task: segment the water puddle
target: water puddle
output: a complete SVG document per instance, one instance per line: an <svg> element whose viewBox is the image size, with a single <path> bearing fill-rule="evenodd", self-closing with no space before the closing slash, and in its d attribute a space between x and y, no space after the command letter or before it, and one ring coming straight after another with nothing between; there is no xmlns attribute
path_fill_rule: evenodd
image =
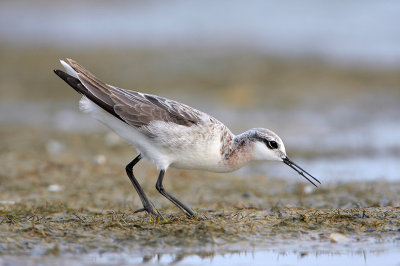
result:
<svg viewBox="0 0 400 266"><path fill-rule="evenodd" d="M71 255L55 257L29 257L30 261L23 265L34 265L38 264L45 265L69 265L73 264L86 265L188 265L242 265L303 265L307 266L314 265L323 265L327 266L332 265L382 265L382 261L387 265L400 265L399 249L381 250L368 251L363 249L353 250L346 250L344 246L342 250L329 249L316 251L257 250L244 252L212 253L195 254L183 255L178 253L157 253L145 255L140 255L136 252L106 253L81 254L79 257ZM27 258L23 257L17 257L5 256L0 258L0 264L21 264Z"/></svg>
<svg viewBox="0 0 400 266"><path fill-rule="evenodd" d="M208 258L202 258L196 255L192 255L182 258L175 255L156 255L153 257L136 258L128 256L122 256L118 254L99 255L87 258L96 264L112 264L118 261L122 264L138 264L142 263L155 264L160 264L197 265L251 265L303 265L307 266L312 265L339 265L343 264L360 265L379 265L384 261L389 265L391 264L396 265L400 264L399 252L395 250L383 252L366 252L361 250L355 252L347 253L317 252L312 253L302 252L283 252L267 251L247 252L230 254L218 255Z"/></svg>

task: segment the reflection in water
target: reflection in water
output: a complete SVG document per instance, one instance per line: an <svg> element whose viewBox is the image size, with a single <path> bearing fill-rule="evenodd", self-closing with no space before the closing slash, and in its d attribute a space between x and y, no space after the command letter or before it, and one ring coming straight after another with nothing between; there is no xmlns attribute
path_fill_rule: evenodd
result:
<svg viewBox="0 0 400 266"><path fill-rule="evenodd" d="M78 260L76 257L54 257L39 261L44 265L49 265L63 261L63 264L79 262L80 265L116 265L139 264L160 264L165 265L169 264L188 265L255 265L323 265L327 266L332 265L382 265L383 260L386 265L399 265L400 259L398 251L393 249L385 252L377 251L370 252L360 249L353 251L334 251L331 250L307 252L309 251L262 251L244 252L210 253L198 254L194 253L184 254L177 253L173 254L154 253L143 256L129 252L80 255ZM18 263L24 258L11 258L3 257L0 262Z"/></svg>
<svg viewBox="0 0 400 266"><path fill-rule="evenodd" d="M367 253L364 251L359 251L347 254L334 253L330 252L315 253L299 252L289 253L291 252L286 252L260 251L260 252L228 254L215 256L210 258L201 258L194 255L188 256L179 261L183 265L198 265L206 263L208 265L291 265L339 265L343 264L360 265L378 265L385 261L388 265L392 263L395 264L400 262L398 254L396 251L381 253ZM164 263L168 263L169 257L165 257L165 260L162 259L151 262Z"/></svg>

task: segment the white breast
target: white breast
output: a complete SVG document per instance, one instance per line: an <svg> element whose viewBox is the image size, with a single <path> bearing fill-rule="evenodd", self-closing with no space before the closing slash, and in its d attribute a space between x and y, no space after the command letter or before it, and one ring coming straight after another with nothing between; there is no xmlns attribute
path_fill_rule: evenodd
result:
<svg viewBox="0 0 400 266"><path fill-rule="evenodd" d="M149 128L156 136L153 142L164 151L168 153L168 156L171 160L171 167L190 169L203 169L212 171L216 171L218 168L222 159L220 151L221 145L220 139L221 133L220 126L211 124L195 125L190 127L173 124L160 121L150 123Z"/></svg>

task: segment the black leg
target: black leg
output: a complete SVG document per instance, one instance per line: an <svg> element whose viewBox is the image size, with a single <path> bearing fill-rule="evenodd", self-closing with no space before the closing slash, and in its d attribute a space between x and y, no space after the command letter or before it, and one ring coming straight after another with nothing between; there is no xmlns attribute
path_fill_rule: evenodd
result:
<svg viewBox="0 0 400 266"><path fill-rule="evenodd" d="M162 184L163 179L165 171L163 170L161 170L156 184L156 188L159 192L173 203L183 211L188 217L192 217L195 216L194 212L189 208L182 203L177 199L168 193L164 188Z"/></svg>
<svg viewBox="0 0 400 266"><path fill-rule="evenodd" d="M143 205L143 208L135 211L135 213L142 211L145 211L154 218L160 217L159 216L154 210L151 204L143 190L133 174L133 167L140 161L142 157L140 153L136 158L131 161L126 167L126 172L130 180L137 192L140 198Z"/></svg>

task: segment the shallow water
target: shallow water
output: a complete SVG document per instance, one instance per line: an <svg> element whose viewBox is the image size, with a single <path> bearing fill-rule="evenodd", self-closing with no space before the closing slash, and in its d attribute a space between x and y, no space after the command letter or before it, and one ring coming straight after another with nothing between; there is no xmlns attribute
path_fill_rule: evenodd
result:
<svg viewBox="0 0 400 266"><path fill-rule="evenodd" d="M148 255L138 254L134 252L105 253L101 254L97 253L79 255L79 259L74 256L69 255L60 257L29 257L29 262L26 262L26 257L14 257L8 256L0 257L0 263L5 264L19 264L23 262L26 265L35 265L39 264L44 265L69 265L73 264L78 265L138 265L168 265L172 264L181 265L282 265L322 265L327 266L332 265L382 265L383 261L387 265L391 265L396 266L400 265L399 250L394 248L383 250L367 251L361 248L356 250L352 250L345 246L340 249L331 249L315 251L304 251L300 248L295 251L291 251L287 249L277 250L260 250L259 248L255 250L236 252L210 253L202 255L180 255L178 250L171 253L148 253Z"/></svg>
<svg viewBox="0 0 400 266"><path fill-rule="evenodd" d="M138 264L144 261L149 264L171 264L175 263L183 265L250 265L332 265L339 265L343 264L360 265L380 265L383 261L390 262L386 265L400 265L399 251L393 250L382 252L366 252L361 250L350 252L333 252L329 251L311 252L265 251L242 252L230 254L216 255L209 258L201 258L196 255L191 255L181 259L175 255L166 255L142 258L132 256L128 254L121 254L87 255L87 262L92 262L98 264Z"/></svg>

